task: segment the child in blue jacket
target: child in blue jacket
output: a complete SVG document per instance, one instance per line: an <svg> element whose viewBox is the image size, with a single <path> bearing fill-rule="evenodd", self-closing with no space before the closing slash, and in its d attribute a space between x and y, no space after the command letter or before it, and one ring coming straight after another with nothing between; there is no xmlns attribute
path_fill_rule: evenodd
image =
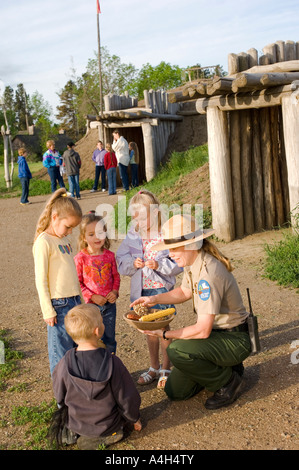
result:
<svg viewBox="0 0 299 470"><path fill-rule="evenodd" d="M18 151L18 164L19 166L18 171L18 175L20 179L22 187L22 194L20 204L22 205L26 205L30 204L29 199L28 201L29 190L29 186L30 180L32 177L28 164L26 160L27 154L27 152L25 148L20 148Z"/></svg>

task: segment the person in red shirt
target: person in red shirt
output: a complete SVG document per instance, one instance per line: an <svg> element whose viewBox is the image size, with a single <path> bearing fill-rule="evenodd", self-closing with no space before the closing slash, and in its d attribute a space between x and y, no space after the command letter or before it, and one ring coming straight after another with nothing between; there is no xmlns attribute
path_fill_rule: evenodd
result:
<svg viewBox="0 0 299 470"><path fill-rule="evenodd" d="M116 193L116 175L117 159L115 153L112 151L111 144L108 143L106 146L107 151L104 157L104 165L106 170L108 183L108 191L109 195L117 194Z"/></svg>
<svg viewBox="0 0 299 470"><path fill-rule="evenodd" d="M116 352L115 328L116 314L116 301L118 297L120 282L120 276L118 272L114 253L109 250L110 246L110 242L107 236L107 230L102 217L93 213L89 213L83 216L80 226L79 245L81 250L74 258L82 293L85 303L92 303L98 306L101 312L105 328L105 332L102 339L108 350L112 353Z"/></svg>

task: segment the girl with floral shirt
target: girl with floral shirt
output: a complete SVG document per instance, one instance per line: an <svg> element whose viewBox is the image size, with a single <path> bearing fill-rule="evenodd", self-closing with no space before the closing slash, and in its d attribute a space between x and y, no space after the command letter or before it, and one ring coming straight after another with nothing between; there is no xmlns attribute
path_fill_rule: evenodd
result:
<svg viewBox="0 0 299 470"><path fill-rule="evenodd" d="M114 253L109 250L110 246L110 242L107 236L107 230L102 218L92 213L90 213L82 217L82 222L80 226L79 247L82 250L74 257L83 297L86 303L93 303L97 305L101 312L105 329L104 335L102 339L108 350L112 353L116 352L115 328L116 316L116 301L118 297L120 282L120 276L118 272Z"/></svg>
<svg viewBox="0 0 299 470"><path fill-rule="evenodd" d="M155 295L159 293L167 292L173 288L176 282L176 275L182 271L173 260L170 259L168 249L158 252L151 249L156 243L162 241L161 226L161 215L157 198L150 191L142 190L133 196L130 202L129 210L133 220L133 225L117 251L116 258L120 274L131 276L131 303L140 296L151 295ZM158 388L164 389L167 378L170 373L170 362L166 350L169 343L161 338L162 364L161 368L159 364L159 353L160 339L152 336L147 336L150 360L150 368L138 378L138 384L143 385L149 384L158 378ZM161 309L165 309L170 307L170 305L156 305L152 308Z"/></svg>

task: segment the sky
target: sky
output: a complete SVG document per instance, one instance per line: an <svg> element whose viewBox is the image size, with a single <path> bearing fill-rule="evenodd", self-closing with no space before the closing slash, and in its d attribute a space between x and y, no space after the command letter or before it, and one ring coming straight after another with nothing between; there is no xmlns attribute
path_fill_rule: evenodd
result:
<svg viewBox="0 0 299 470"><path fill-rule="evenodd" d="M138 69L148 63L155 67L162 61L184 68L200 63L202 67L220 64L227 72L227 58L229 53L245 52L251 48L256 48L261 56L263 47L279 40L288 40L299 41L299 0L215 0L150 0L100 0L100 27L101 45L106 47L110 55L117 55L125 65L131 63ZM57 94L72 76L72 69L78 77L84 73L89 59L94 58L97 51L97 0L20 0L16 2L0 0L0 89L9 84L14 90L18 83L23 83L26 91L30 95L37 90L49 104L53 111L53 119L59 102Z"/></svg>

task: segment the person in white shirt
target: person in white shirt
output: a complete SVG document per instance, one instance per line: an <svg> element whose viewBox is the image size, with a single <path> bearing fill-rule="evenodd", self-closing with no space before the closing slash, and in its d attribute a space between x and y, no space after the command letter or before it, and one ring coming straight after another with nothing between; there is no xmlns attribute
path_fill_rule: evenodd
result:
<svg viewBox="0 0 299 470"><path fill-rule="evenodd" d="M123 187L125 191L129 191L129 187L128 166L130 161L129 152L129 147L128 143L124 137L120 135L119 130L113 130L113 136L114 140L112 146L112 148L115 152L118 163L121 178Z"/></svg>

